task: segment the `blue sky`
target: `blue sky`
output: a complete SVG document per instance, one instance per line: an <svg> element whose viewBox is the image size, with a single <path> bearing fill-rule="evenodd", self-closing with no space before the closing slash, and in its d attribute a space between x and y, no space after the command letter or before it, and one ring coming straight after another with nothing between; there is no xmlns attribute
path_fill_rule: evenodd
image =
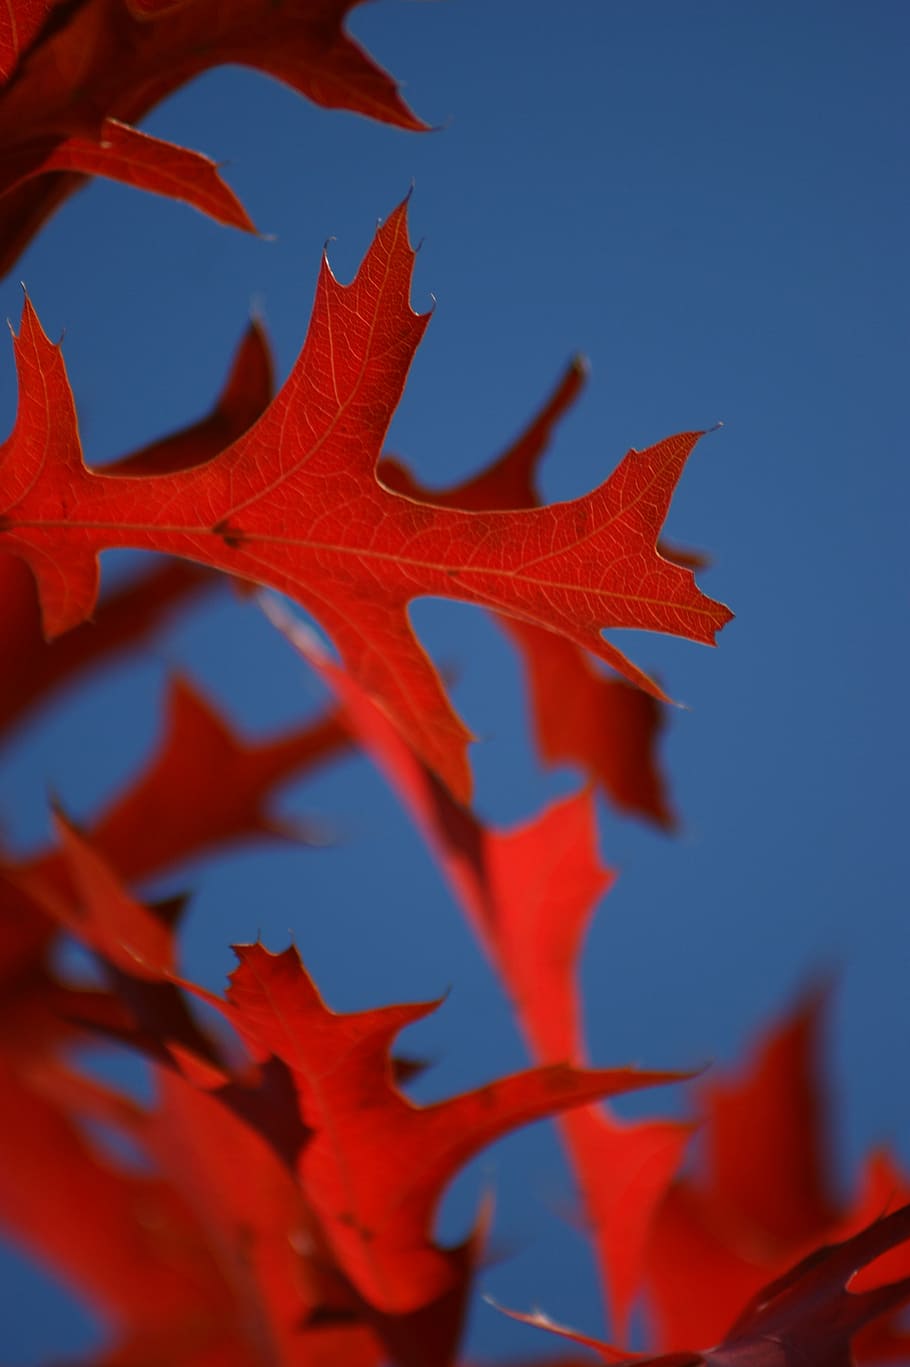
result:
<svg viewBox="0 0 910 1367"><path fill-rule="evenodd" d="M350 29L402 81L413 108L439 131L419 137L315 108L254 72L211 73L155 111L144 127L216 157L269 241L224 230L183 207L99 182L67 203L0 289L5 316L18 319L23 279L51 336L62 334L89 461L102 462L194 418L209 406L252 308L263 314L284 376L303 341L323 243L338 277L350 278L376 226L413 184L412 233L421 242L413 304L437 306L388 441L428 482L444 483L479 467L518 430L575 351L590 358L592 377L543 470L548 498L573 497L602 480L626 450L690 427L725 426L699 445L671 511L669 534L713 556L701 586L737 611L717 650L638 634L621 643L691 709L674 714L664 756L684 830L671 840L604 814L601 850L622 877L597 917L584 964L588 1032L596 1062L675 1066L730 1061L818 968L834 969L839 984L829 1030L831 1073L841 1109L839 1168L846 1180L866 1147L887 1140L910 1162L910 1105L903 1077L910 1023L906 856L906 444L903 405L908 355L908 10L895 3L576 3L380 3L354 14ZM502 997L412 830L365 761L351 760L288 793L283 810L318 815L345 838L336 850L259 849L193 870L186 968L217 988L232 961L226 945L257 934L279 950L291 931L330 1004L343 1009L451 992L443 1009L408 1043L437 1060L424 1095L441 1095L525 1062ZM264 734L301 717L318 699L302 668L255 611L225 599L183 617L146 652L35 722L0 758L0 818L9 837L32 845L46 832L48 787L77 815L92 811L136 766L153 741L166 671L181 667L248 731ZM511 1255L482 1278L496 1297L597 1331L603 1324L583 1239L564 1220L571 1189L552 1134L540 1126L490 1151L456 1187L442 1220L454 1235L484 1184L497 1187L497 1243ZM414 619L434 658L457 667L456 703L477 734L478 810L500 823L517 822L578 782L569 770L542 775L530 754L515 659L479 611L426 601ZM22 1367L94 1342L90 1322L15 1255L3 1253L4 1360ZM530 1353L549 1347L481 1305L472 1319L472 1351ZM0 362L0 421L12 422L15 388L10 351Z"/></svg>

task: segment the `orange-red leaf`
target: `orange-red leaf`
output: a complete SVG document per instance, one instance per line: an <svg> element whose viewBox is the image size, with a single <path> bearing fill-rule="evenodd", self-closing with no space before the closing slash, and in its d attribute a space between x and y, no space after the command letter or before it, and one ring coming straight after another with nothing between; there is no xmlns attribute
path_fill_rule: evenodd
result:
<svg viewBox="0 0 910 1367"><path fill-rule="evenodd" d="M663 692L600 634L608 626L654 629L710 643L731 613L699 592L691 573L661 558L654 545L678 478L699 434L684 434L627 455L610 479L584 498L536 509L476 514L429 506L392 493L375 479L379 449L428 318L413 314L408 299L414 257L407 240L405 205L382 227L352 285L341 287L324 264L305 347L281 393L254 427L219 456L197 469L144 477L89 472L83 464L72 397L60 352L47 341L28 303L16 347L21 402L15 430L0 454L0 545L26 558L37 578L46 630L53 636L82 621L92 610L98 591L98 551L109 546L134 546L179 554L291 594L321 619L359 682L376 695L419 754L460 797L468 795L470 779L465 749L468 736L409 625L407 606L418 595L443 595L494 608L553 630L584 646L658 697Z"/></svg>
<svg viewBox="0 0 910 1367"><path fill-rule="evenodd" d="M268 800L283 781L330 758L349 743L345 729L331 715L277 739L256 743L243 742L186 682L176 681L171 686L165 735L146 767L91 825L81 876L78 861L83 842L72 830L64 827L64 848L0 870L0 973L19 1020L46 1017L45 1000L52 1000L57 987L47 978L47 955L57 927L64 926L133 976L129 983L119 983L121 997L127 1001L131 1019L125 1022L107 1000L64 1003L69 1017L134 1042L159 1057L161 1050L155 1044L161 1031L199 1053L207 1053L205 1041L174 992L147 985L140 990L133 978L143 963L152 982L172 965L172 953L157 924L147 925L148 935L135 936L130 928L134 901L116 889L113 871L133 883L225 845L262 835L299 836L305 831L276 822L268 813ZM109 861L111 894L94 912L85 910L86 868L94 860L102 871ZM111 953L98 933L107 924L116 936ZM149 934L157 949L149 954ZM140 907L135 916L148 916Z"/></svg>

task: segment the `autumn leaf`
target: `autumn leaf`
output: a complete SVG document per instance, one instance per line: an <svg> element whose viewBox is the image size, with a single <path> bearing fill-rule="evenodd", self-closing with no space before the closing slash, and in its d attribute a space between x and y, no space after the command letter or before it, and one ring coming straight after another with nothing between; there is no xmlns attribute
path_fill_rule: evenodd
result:
<svg viewBox="0 0 910 1367"><path fill-rule="evenodd" d="M555 803L525 824L506 832L488 827L452 797L412 753L379 707L321 649L311 633L273 602L264 603L265 611L339 700L342 720L379 768L413 820L512 1000L518 1023L538 1061L585 1060L577 971L584 935L598 900L611 888L615 876L598 860L594 800L589 790ZM579 1189L606 1296L623 1333L641 1284L652 1220L679 1165L691 1127L662 1119L624 1124L604 1106L574 1109L558 1119Z"/></svg>
<svg viewBox="0 0 910 1367"><path fill-rule="evenodd" d="M0 546L26 558L38 582L45 629L53 637L89 615L98 593L98 551L111 546L133 546L181 555L288 593L318 616L360 684L376 695L418 753L458 796L469 794L468 736L411 629L406 606L418 595L453 597L519 616L582 645L657 697L664 693L600 634L608 626L660 630L710 644L731 613L699 592L690 572L663 559L654 548L673 490L699 434L683 434L627 456L608 481L581 499L534 509L479 514L423 505L385 489L375 478L375 461L428 318L412 313L408 298L413 265L403 204L383 225L351 286L339 286L324 262L307 340L286 384L261 419L221 455L196 469L143 477L90 472L83 464L72 397L60 352L49 343L28 303L16 343L21 402L14 432L0 453Z"/></svg>
<svg viewBox="0 0 910 1367"><path fill-rule="evenodd" d="M202 72L231 62L246 65L281 80L318 105L349 110L410 130L426 128L399 98L395 84L344 31L344 20L360 0L295 0L277 7L264 0L187 0L167 4L98 0L57 7L52 22L41 25L49 6L44 0L8 0L0 27L0 74L9 78L0 95L0 272L4 274L51 212L88 175L100 175L187 202L225 224L252 231L252 222L209 158L137 131L132 125L164 98Z"/></svg>
<svg viewBox="0 0 910 1367"><path fill-rule="evenodd" d="M34 579L23 560L0 552L0 655L16 661L16 668L0 673L0 732L7 730L25 713L75 678L117 653L137 644L187 598L213 586L216 580L199 567L185 562L166 563L126 586L103 597L92 619L53 642L45 641ZM247 429L264 410L273 392L272 360L265 334L259 323L252 322L236 350L225 385L211 412L198 422L128 455L107 470L140 474L163 473L204 463Z"/></svg>
<svg viewBox="0 0 910 1367"><path fill-rule="evenodd" d="M329 714L275 738L252 742L239 737L186 680L174 679L169 688L165 729L157 752L136 780L88 826L92 841L130 882L144 878L225 846L258 837L305 836L305 827L294 828L270 814L266 803L283 783L326 764L349 747L348 737L337 717Z"/></svg>
<svg viewBox="0 0 910 1367"><path fill-rule="evenodd" d="M339 1273L379 1315L410 1315L456 1292L470 1269L466 1248L441 1249L430 1238L431 1218L444 1189L461 1166L480 1149L517 1126L597 1098L679 1079L680 1075L630 1069L578 1070L563 1061L510 1077L435 1105L416 1108L398 1090L390 1049L399 1031L439 1006L429 1002L337 1016L326 1007L293 949L274 956L259 945L242 946L226 1003L178 976L171 927L129 895L110 866L71 826L58 820L72 890L64 895L37 875L22 881L37 903L100 956L127 1008L136 1015L137 1045L160 1039L162 1057L260 1130L284 1161L289 1158L288 1094L271 1092L270 1066L288 1069L297 1091L297 1176ZM223 1012L243 1041L256 1068L246 1089L240 1073L189 1033L193 1026L179 1005L186 990Z"/></svg>
<svg viewBox="0 0 910 1367"><path fill-rule="evenodd" d="M38 866L19 875L16 882L40 912L95 954L109 986L107 993L80 993L56 981L44 962L31 968L31 981L23 984L27 994L17 1013L20 1032L22 1020L36 1021L53 1043L47 1017L55 1009L71 1029L96 1032L108 1040L128 1045L154 1062L163 1063L212 1094L265 1137L281 1160L291 1167L306 1136L285 1065L276 1058L256 1066L245 1051L231 1053L223 1039L201 1026L185 988L209 1000L209 995L179 977L174 933L183 907L183 899L147 907L132 896L108 861L59 813L55 820L61 844L60 862L50 870Z"/></svg>
<svg viewBox="0 0 910 1367"><path fill-rule="evenodd" d="M589 655L575 644L526 622L494 613L494 618L519 652L525 672L538 750L543 761L550 766L568 762L579 767L620 811L646 818L667 830L676 824L656 758L656 745L664 723L664 712L653 696L597 669ZM394 490L430 504L479 511L541 507L537 483L538 465L550 446L556 427L580 395L588 370L584 360L574 358L547 400L514 442L479 473L443 490L425 487L400 461L385 456L379 463L379 478ZM657 548L666 559L693 569L704 568L704 557L668 548L661 539Z"/></svg>
<svg viewBox="0 0 910 1367"><path fill-rule="evenodd" d="M432 1242L429 1226L439 1198L456 1171L481 1148L517 1126L599 1097L674 1079L678 1075L640 1072L633 1069L580 1071L559 1063L503 1079L431 1106L415 1107L393 1085L388 1065L389 1047L400 1030L436 1009L438 1002L396 1006L340 1016L327 1009L293 948L274 956L257 944L237 948L240 961L227 995L229 1019L254 1052L278 1055L290 1068L297 1084L302 1118L313 1134L300 1156L297 1173L340 1267L368 1302L392 1314L412 1310L443 1293L454 1281L450 1256Z"/></svg>
<svg viewBox="0 0 910 1367"><path fill-rule="evenodd" d="M620 678L605 676L586 652L572 642L517 619L498 616L499 623L522 657L538 750L544 763L551 766L568 763L580 768L620 813L646 819L665 831L673 830L677 823L658 758L658 743L666 723L666 707L650 694Z"/></svg>
<svg viewBox="0 0 910 1367"><path fill-rule="evenodd" d="M759 1286L806 1252L833 1228L837 1208L828 1174L827 1127L819 1068L821 993L812 992L768 1034L733 1078L712 1077L699 1092L695 1110L702 1122L697 1164L667 1195L655 1221L648 1265L649 1293L654 1310L657 1341L665 1347L692 1340L694 1335L717 1339Z"/></svg>
<svg viewBox="0 0 910 1367"><path fill-rule="evenodd" d="M324 1303L322 1272L306 1251L312 1246L312 1217L289 1170L246 1123L172 1071L154 1070L155 1102L147 1110L79 1075L50 1065L14 1070L0 1060L0 1080L11 1108L0 1133L0 1224L85 1299L107 1327L109 1346L101 1361L142 1365L158 1362L193 1367L249 1367L304 1361L320 1367L374 1367L381 1355L377 1339L362 1323L308 1326L307 1321ZM98 1126L142 1157L139 1170L117 1161L97 1142Z"/></svg>
<svg viewBox="0 0 910 1367"><path fill-rule="evenodd" d="M23 52L28 49L54 5L55 0L7 0L6 4L0 7L0 81L6 81L15 69Z"/></svg>
<svg viewBox="0 0 910 1367"><path fill-rule="evenodd" d="M169 871L188 861L249 839L305 837L305 826L296 827L269 814L268 802L282 784L333 759L350 745L348 734L336 716L328 714L283 735L263 741L243 740L186 679L172 679L166 702L164 730L155 753L130 783L84 828L93 845L128 882L137 882ZM60 876L56 855L51 850L17 867L53 882Z"/></svg>
<svg viewBox="0 0 910 1367"><path fill-rule="evenodd" d="M242 740L186 681L174 680L170 685L164 734L147 764L115 799L86 827L93 858L108 862L121 878L137 883L220 848L258 837L301 838L307 828L279 821L268 812L269 799L282 783L332 758L349 744L345 729L330 715L280 737L259 742ZM130 1009L126 1021L107 998L56 1001L62 990L50 974L49 959L57 928L61 925L84 939L87 927L80 912L72 868L75 831L66 823L61 828L66 848L52 850L25 861L0 863L0 980L8 997L13 998L18 1020L31 1019L33 1032L49 1023L45 1004L56 1005L69 1019L134 1043L158 1057L157 1030L166 1020L168 1036L205 1055L207 1048L181 1002L171 992L119 982L120 995ZM115 915L116 942L131 941ZM133 947L147 964L150 957L140 944ZM150 958L160 968L164 960L157 951ZM125 894L116 900L128 910Z"/></svg>
<svg viewBox="0 0 910 1367"><path fill-rule="evenodd" d="M641 1367L808 1367L855 1367L851 1341L862 1328L910 1302L910 1275L896 1280L882 1280L888 1256L910 1243L910 1206L904 1206L843 1241L818 1248L775 1281L763 1287L716 1346L696 1351L679 1351L653 1356L628 1352L558 1324L539 1312L524 1314L507 1311L513 1318L594 1350L605 1363L637 1364Z"/></svg>
<svg viewBox="0 0 910 1367"><path fill-rule="evenodd" d="M647 1285L657 1344L668 1349L682 1342L719 1339L742 1308L764 1284L821 1244L850 1237L910 1197L909 1185L884 1154L871 1154L855 1196L845 1201L831 1175L830 1120L820 1067L822 1014L826 996L816 988L805 995L784 1019L768 1030L733 1077L711 1077L697 1092L696 1111L702 1122L695 1168L675 1182L656 1213L647 1260ZM859 1335L856 1358L863 1363L892 1360L896 1347L906 1353L906 1338L883 1321ZM910 1274L910 1248L903 1273Z"/></svg>

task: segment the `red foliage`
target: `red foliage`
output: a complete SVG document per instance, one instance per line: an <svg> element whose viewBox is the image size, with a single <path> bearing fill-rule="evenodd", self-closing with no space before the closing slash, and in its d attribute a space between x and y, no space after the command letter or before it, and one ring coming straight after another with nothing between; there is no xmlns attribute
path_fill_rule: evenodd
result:
<svg viewBox="0 0 910 1367"><path fill-rule="evenodd" d="M127 587L105 596L90 620L49 645L44 636L34 579L24 562L13 556L0 553L0 594L5 608L0 621L0 653L17 663L16 671L6 670L0 677L0 734L19 721L23 713L79 675L134 645L184 600L214 584L214 578L188 562L168 562ZM269 403L273 387L271 354L262 328L253 322L240 343L224 387L211 412L195 424L132 453L107 468L109 472L140 474L164 473L203 464L250 426Z"/></svg>
<svg viewBox="0 0 910 1367"><path fill-rule="evenodd" d="M646 817L668 829L674 823L653 749L664 720L656 697L618 678L605 676L595 668L589 654L575 643L518 618L496 613L494 617L522 655L531 700L538 748L546 764L567 761L580 766L620 810ZM571 363L551 397L508 450L480 473L449 490L429 490L420 485L401 463L387 457L380 462L378 476L394 490L424 502L478 512L540 507L535 484L536 465L545 453L557 423L579 395L586 371L578 358ZM661 548L667 558L697 569L701 561ZM572 697L572 708L563 705L566 697Z"/></svg>
<svg viewBox="0 0 910 1367"><path fill-rule="evenodd" d="M355 676L381 701L415 749L461 799L470 794L466 731L411 629L406 605L419 594L455 597L523 617L582 645L659 698L664 692L600 635L604 626L650 628L710 643L732 614L700 593L691 572L661 557L654 546L677 481L699 434L683 434L627 456L609 480L586 497L538 509L464 513L402 497L386 489L374 475L380 447L427 320L410 310L409 291L413 262L402 205L380 229L354 282L342 288L324 262L306 344L280 394L247 433L202 466L156 475L89 472L82 459L72 397L60 352L49 343L27 302L16 347L21 392L17 424L0 457L7 492L0 513L0 546L24 557L36 577L46 633L52 638L89 617L98 594L98 552L113 546L129 546L176 554L291 594L323 622Z"/></svg>
<svg viewBox="0 0 910 1367"><path fill-rule="evenodd" d="M288 379L273 399L270 351L258 325L248 329L216 407L196 425L93 471L84 464L64 361L27 301L15 347L20 389L18 419L0 454L0 727L11 737L28 711L121 652L138 651L173 609L223 576L284 591L321 621L343 658L340 665L274 603L267 608L335 697L335 709L275 740L243 740L184 679L171 681L161 742L123 792L80 828L57 813L57 846L28 859L6 852L0 873L0 1226L79 1291L108 1328L108 1367L381 1367L448 1367L459 1360L461 1331L490 1216L485 1208L457 1247L439 1242L432 1225L444 1189L477 1151L523 1123L557 1115L618 1337L642 1292L652 1313L653 1356L637 1355L533 1315L519 1316L613 1362L672 1367L839 1367L896 1360L909 1346L894 1312L910 1299L910 1188L885 1153L871 1156L856 1194L844 1203L830 1185L815 1045L820 996L778 1027L735 1081L697 1084L694 1121L619 1122L604 1098L690 1075L588 1066L577 977L582 944L596 905L615 878L597 855L595 787L621 809L669 830L675 821L655 754L665 693L601 635L606 627L646 628L711 643L731 614L695 587L700 558L658 542L675 486L700 433L684 433L627 455L601 487L567 503L541 505L536 466L584 378L577 361L518 440L484 471L446 491L427 491L381 448L427 320L410 309L412 262L404 204L381 227L353 283L342 287L323 263L308 336ZM244 840L305 835L278 822L269 806L277 787L356 746L371 756L410 815L506 991L537 1066L425 1106L404 1091L414 1067L390 1052L399 1031L437 1008L435 1001L336 1014L323 1001L296 952L244 944L224 998L188 980L180 971L180 899L146 905L140 884ZM87 175L102 175L185 200L226 224L253 226L211 161L132 126L162 98L204 69L236 61L272 74L316 102L421 130L391 81L342 30L353 0L11 0L0 12L0 262L8 267L53 209ZM489 827L469 805L468 733L409 626L409 602L433 594L491 609L523 659L540 758L581 768L586 786L511 830ZM153 1099L140 1105L80 1070L80 1049L102 1041L141 1057L152 1073ZM122 545L177 557L98 601L98 553ZM75 940L98 971L88 985L56 953ZM697 1163L679 1176L683 1150L701 1120Z"/></svg>
<svg viewBox="0 0 910 1367"><path fill-rule="evenodd" d="M0 33L0 195L0 273L5 273L54 209L89 175L101 175L187 202L224 223L253 230L245 210L220 177L214 163L196 153L138 132L130 126L169 94L205 70L235 61L280 79L319 105L348 109L413 131L425 127L399 98L394 82L344 33L344 19L360 0L296 0L277 6L265 0L174 0L164 4L107 0L9 0Z"/></svg>

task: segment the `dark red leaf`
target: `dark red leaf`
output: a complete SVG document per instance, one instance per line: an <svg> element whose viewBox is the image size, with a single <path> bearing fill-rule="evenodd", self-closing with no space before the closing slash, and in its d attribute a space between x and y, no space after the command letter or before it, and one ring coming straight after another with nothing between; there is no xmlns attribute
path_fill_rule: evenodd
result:
<svg viewBox="0 0 910 1367"><path fill-rule="evenodd" d="M910 1302L910 1206L903 1206L843 1242L820 1247L758 1293L717 1346L694 1352L673 1352L655 1357L625 1353L609 1344L559 1326L540 1313L513 1317L594 1349L603 1361L614 1364L639 1363L641 1367L855 1367L851 1343L855 1334L867 1324ZM894 1250L900 1250L905 1273L899 1280L862 1286L861 1273Z"/></svg>
<svg viewBox="0 0 910 1367"><path fill-rule="evenodd" d="M319 105L347 109L411 130L426 128L400 99L394 83L344 31L344 20L360 0L291 0L279 7L264 0L182 0L178 3L125 3L121 0L88 0L57 6L52 22L41 25L49 6L45 0L7 0L8 29L0 21L0 75L12 75L0 97L0 273L5 273L49 214L89 174L102 175L184 200L221 221L250 230L252 223L211 162L198 154L144 135L130 127L166 96L205 70L238 62L278 78Z"/></svg>

